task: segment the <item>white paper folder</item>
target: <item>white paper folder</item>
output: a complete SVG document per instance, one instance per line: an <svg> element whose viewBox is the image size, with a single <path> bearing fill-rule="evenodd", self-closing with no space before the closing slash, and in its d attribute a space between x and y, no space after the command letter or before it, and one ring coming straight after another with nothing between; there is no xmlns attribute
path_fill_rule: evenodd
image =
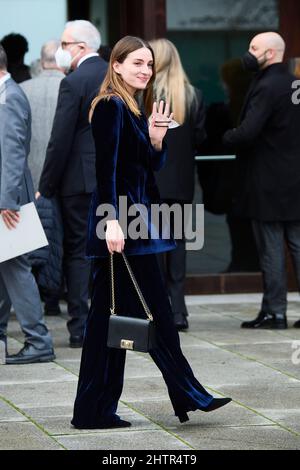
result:
<svg viewBox="0 0 300 470"><path fill-rule="evenodd" d="M0 263L35 250L48 245L48 242L34 203L32 202L25 205L21 206L20 213L20 220L17 226L17 228L9 230L4 223L2 216L0 214Z"/></svg>

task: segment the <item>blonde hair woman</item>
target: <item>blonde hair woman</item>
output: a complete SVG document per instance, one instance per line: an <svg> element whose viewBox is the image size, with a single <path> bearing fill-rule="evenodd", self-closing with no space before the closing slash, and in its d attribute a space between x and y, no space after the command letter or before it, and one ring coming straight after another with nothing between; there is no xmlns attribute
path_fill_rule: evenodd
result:
<svg viewBox="0 0 300 470"><path fill-rule="evenodd" d="M124 251L128 256L129 263L148 306L153 316L156 328L157 344L150 352L151 356L163 375L175 413L182 422L188 420L187 411L196 410L210 411L226 404L231 399L214 399L197 381L181 350L178 333L173 325L171 308L160 275L155 253L173 249L175 245L173 239L126 239L119 223L119 211L118 198L125 195L132 204L143 202L149 207L159 196L152 171L159 169L165 160L166 150L163 142L171 117L168 106L161 102L157 111L156 103L152 106L152 83L155 76L155 64L153 52L148 43L139 38L127 36L119 41L113 49L107 73L99 94L92 105L91 120L96 149L97 188L94 193L89 222L88 254L93 260L93 284L92 301L85 332L78 388L72 423L76 428L112 428L127 427L132 424L121 419L116 413L122 391L126 350L107 348L107 340L110 311L110 276L109 269L110 253ZM119 314L146 317L133 287L121 255L114 255L116 305ZM114 214L107 223L105 239L96 238L96 228L101 218L96 215L97 207L105 203L114 208ZM138 91L143 94L145 109L153 114L150 125L138 106L136 99Z"/></svg>
<svg viewBox="0 0 300 470"><path fill-rule="evenodd" d="M155 96L156 100L165 99L169 103L175 119L181 126L170 130L165 138L168 148L168 155L166 163L162 169L157 173L156 178L162 200L170 206L175 203L180 204L183 210L184 205L192 202L194 194L194 183L195 165L194 158L202 143L205 138L205 111L201 92L192 86L183 68L179 54L174 44L166 39L158 39L151 42L156 60L156 79L154 85ZM169 293L174 317L175 324L178 330L188 329L187 310L184 298L184 287L186 272L186 258L185 239L176 239L177 248L159 257L161 267Z"/></svg>

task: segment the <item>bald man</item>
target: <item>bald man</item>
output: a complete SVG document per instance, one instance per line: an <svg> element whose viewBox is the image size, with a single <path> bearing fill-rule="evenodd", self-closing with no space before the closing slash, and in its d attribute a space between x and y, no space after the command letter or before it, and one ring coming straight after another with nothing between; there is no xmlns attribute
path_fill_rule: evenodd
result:
<svg viewBox="0 0 300 470"><path fill-rule="evenodd" d="M253 229L258 250L263 278L264 293L260 312L255 320L243 322L241 328L287 329L287 288L285 250L286 242L290 251L295 269L299 287L300 289L300 106L293 104L292 99L294 77L283 63L285 44L283 38L277 33L269 32L257 35L252 39L248 51L243 58L244 67L255 73L242 110L239 127L225 133L223 140L228 147L235 149L237 154L238 176L234 201L234 213L239 216L252 219ZM300 320L293 325L299 329Z"/></svg>

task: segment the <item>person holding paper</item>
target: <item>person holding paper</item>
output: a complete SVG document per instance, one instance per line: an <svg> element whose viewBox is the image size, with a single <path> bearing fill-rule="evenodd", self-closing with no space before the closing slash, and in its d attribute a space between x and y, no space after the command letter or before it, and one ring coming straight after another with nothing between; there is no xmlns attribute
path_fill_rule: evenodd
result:
<svg viewBox="0 0 300 470"><path fill-rule="evenodd" d="M28 162L29 167L31 171L35 191L37 191L42 170L44 164L47 146L50 138L57 102L60 84L65 75L57 65L55 59L55 54L61 42L57 40L49 40L42 46L41 53L41 62L42 70L38 77L27 80L20 85L27 97L30 104L32 115L32 137ZM50 258L50 253L55 253L55 256L51 258L51 263L38 267L34 273L44 302L44 315L57 315L61 314L59 302L61 295L62 287L50 286L46 286L42 279L47 276L46 271L57 273L58 277L62 277L62 253L63 249L62 245L63 229L58 201L44 198L38 198L37 207L42 223L52 226L52 230L47 229L51 239L49 249L45 250Z"/></svg>
<svg viewBox="0 0 300 470"><path fill-rule="evenodd" d="M6 359L1 361L7 364L24 364L36 362L47 362L55 359L52 340L43 318L39 292L26 255L23 255L0 263L0 341L5 345ZM7 70L7 58L3 48L0 44L0 214L7 228L11 230L15 229L20 219L19 212L21 206L35 200L31 175L27 163L31 134L31 113L28 101L23 91L11 78ZM12 304L25 338L24 347L16 354L8 356L6 335L9 316Z"/></svg>

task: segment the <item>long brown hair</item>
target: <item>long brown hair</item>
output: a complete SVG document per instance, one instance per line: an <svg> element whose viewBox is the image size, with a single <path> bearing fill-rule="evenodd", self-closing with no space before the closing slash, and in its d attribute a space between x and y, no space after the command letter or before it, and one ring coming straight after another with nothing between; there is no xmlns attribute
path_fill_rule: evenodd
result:
<svg viewBox="0 0 300 470"><path fill-rule="evenodd" d="M154 91L155 99L158 103L162 99L168 103L169 103L175 120L182 125L186 117L186 114L196 100L196 94L194 89L191 85L182 65L181 59L177 49L173 43L166 39L154 39L150 44L154 52L156 59L156 80L154 86Z"/></svg>
<svg viewBox="0 0 300 470"><path fill-rule="evenodd" d="M129 54L134 51L143 47L147 48L151 51L153 58L153 73L149 81L146 89L143 93L143 100L145 112L148 116L152 113L153 99L153 83L155 79L155 59L153 51L149 43L137 37L127 36L117 42L112 51L108 67L107 73L101 86L98 94L91 104L89 119L91 120L95 107L100 100L105 99L109 100L111 96L117 96L124 101L132 112L137 116L141 116L141 112L135 99L127 90L121 75L116 73L113 67L114 62L123 63Z"/></svg>

